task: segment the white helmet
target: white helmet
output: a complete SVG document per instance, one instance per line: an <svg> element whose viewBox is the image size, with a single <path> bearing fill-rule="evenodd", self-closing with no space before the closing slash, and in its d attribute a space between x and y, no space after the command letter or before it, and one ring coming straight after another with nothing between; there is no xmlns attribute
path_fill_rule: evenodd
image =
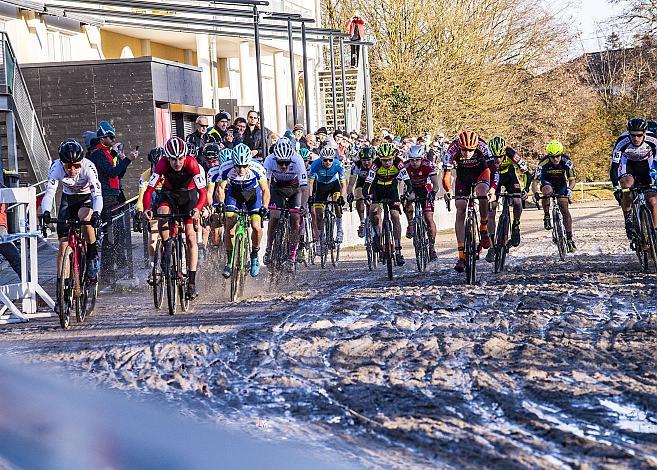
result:
<svg viewBox="0 0 657 470"><path fill-rule="evenodd" d="M334 148L329 146L325 146L320 152L320 158L324 159L325 158L336 158L337 149Z"/></svg>
<svg viewBox="0 0 657 470"><path fill-rule="evenodd" d="M280 138L276 143L274 147L273 153L275 158L277 162L290 162L294 154L294 149L291 142L286 138Z"/></svg>
<svg viewBox="0 0 657 470"><path fill-rule="evenodd" d="M252 155L251 150L246 144L240 143L233 149L232 158L234 166L244 166L250 164L252 160Z"/></svg>

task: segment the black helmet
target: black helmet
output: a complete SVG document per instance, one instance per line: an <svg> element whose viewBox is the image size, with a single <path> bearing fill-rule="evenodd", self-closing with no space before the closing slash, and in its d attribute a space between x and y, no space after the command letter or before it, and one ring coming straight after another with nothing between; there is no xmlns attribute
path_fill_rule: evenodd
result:
<svg viewBox="0 0 657 470"><path fill-rule="evenodd" d="M366 146L366 147L361 148L358 153L358 155L360 160L365 159L374 159L376 156L376 150L375 148L370 146Z"/></svg>
<svg viewBox="0 0 657 470"><path fill-rule="evenodd" d="M648 120L647 123L647 128L649 132L657 133L657 121L652 120Z"/></svg>
<svg viewBox="0 0 657 470"><path fill-rule="evenodd" d="M67 164L81 162L84 157L84 151L81 145L77 141L73 139L69 139L61 143L58 150L59 158L62 163Z"/></svg>
<svg viewBox="0 0 657 470"><path fill-rule="evenodd" d="M160 159L164 156L164 149L161 147L157 147L152 149L151 149L148 155L148 159L151 164L152 165L156 165Z"/></svg>
<svg viewBox="0 0 657 470"><path fill-rule="evenodd" d="M648 127L647 123L644 119L640 118L632 118L628 120L627 127L628 132L645 132Z"/></svg>
<svg viewBox="0 0 657 470"><path fill-rule="evenodd" d="M203 156L207 158L214 159L218 159L220 150L219 145L215 142L210 142L205 145L203 149Z"/></svg>

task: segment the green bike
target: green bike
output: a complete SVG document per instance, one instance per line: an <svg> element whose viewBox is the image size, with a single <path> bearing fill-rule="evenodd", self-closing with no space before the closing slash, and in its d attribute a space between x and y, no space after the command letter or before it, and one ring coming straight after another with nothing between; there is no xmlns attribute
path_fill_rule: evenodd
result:
<svg viewBox="0 0 657 470"><path fill-rule="evenodd" d="M230 280L230 298L231 302L235 302L239 296L243 295L245 281L250 265L249 251L251 238L250 233L249 212L243 209L239 209L235 212L238 219L236 225L236 229L230 263L232 270Z"/></svg>

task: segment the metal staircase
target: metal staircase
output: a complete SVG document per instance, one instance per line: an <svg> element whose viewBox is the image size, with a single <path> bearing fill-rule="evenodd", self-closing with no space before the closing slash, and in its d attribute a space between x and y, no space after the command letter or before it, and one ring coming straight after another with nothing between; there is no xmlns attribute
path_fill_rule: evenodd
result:
<svg viewBox="0 0 657 470"><path fill-rule="evenodd" d="M49 151L23 76L6 33L0 31L0 144L2 148L2 155L3 165L5 169L17 171L21 177L22 183L33 184L46 180L51 162Z"/></svg>

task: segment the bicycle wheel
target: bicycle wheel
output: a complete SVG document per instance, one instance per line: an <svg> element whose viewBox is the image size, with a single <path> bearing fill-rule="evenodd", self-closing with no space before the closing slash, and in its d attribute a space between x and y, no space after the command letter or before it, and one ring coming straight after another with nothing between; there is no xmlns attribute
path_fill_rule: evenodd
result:
<svg viewBox="0 0 657 470"><path fill-rule="evenodd" d="M557 207L553 209L553 232L554 230L553 238L556 242L560 259L563 260L565 259L567 249L566 242L565 227L564 227L562 215L560 209Z"/></svg>
<svg viewBox="0 0 657 470"><path fill-rule="evenodd" d="M168 309L170 315L174 315L176 313L177 305L177 271L176 273L177 257L176 250L171 246L170 254L165 261L166 275L165 274ZM169 239L168 243L171 244L173 240Z"/></svg>
<svg viewBox="0 0 657 470"><path fill-rule="evenodd" d="M335 240L335 236L337 232L336 223L336 219L337 218L333 217L330 226L331 228L329 242L330 240L330 245L331 263L335 268L339 259L339 244Z"/></svg>
<svg viewBox="0 0 657 470"><path fill-rule="evenodd" d="M364 241L367 257L368 264L368 268L371 272L375 269L376 265L376 260L374 251L372 238L373 234L373 230L368 219L364 226Z"/></svg>
<svg viewBox="0 0 657 470"><path fill-rule="evenodd" d="M98 277L96 282L90 282L85 279L83 286L83 299L85 307L85 318L94 314L96 301L98 293Z"/></svg>
<svg viewBox="0 0 657 470"><path fill-rule="evenodd" d="M164 249L161 240L158 240L156 246L151 273L152 290L154 305L156 309L160 309L162 306L164 294L164 278L162 270L162 262L164 255Z"/></svg>
<svg viewBox="0 0 657 470"><path fill-rule="evenodd" d="M247 231L243 240L241 254L241 261L240 263L241 267L239 276L238 281L238 298L243 298L244 293L244 289L248 272L250 268L248 269L246 268L250 266L249 259L250 261L250 255L249 251L250 247L249 242L250 238Z"/></svg>
<svg viewBox="0 0 657 470"><path fill-rule="evenodd" d="M188 274L187 253L186 239L182 238L179 246L180 252L177 260L178 282L177 281L178 289L178 294L182 313L188 311L190 302L189 298L187 296L187 290L189 282Z"/></svg>
<svg viewBox="0 0 657 470"><path fill-rule="evenodd" d="M73 308L74 296L75 274L73 268L73 250L70 246L65 249L59 279L58 299L59 307L59 314L60 325L63 329L67 329L70 325L70 319L71 309Z"/></svg>
<svg viewBox="0 0 657 470"><path fill-rule="evenodd" d="M644 250L647 252L644 270L648 270L648 261L652 261L653 266L657 271L657 243L653 223L652 216L649 209L642 205L640 212L642 231L645 242L645 246Z"/></svg>
<svg viewBox="0 0 657 470"><path fill-rule="evenodd" d="M415 219L414 223L415 229L413 240L414 250L415 248L416 264L419 273L426 271L428 263L428 246L426 224L423 218L421 217Z"/></svg>
<svg viewBox="0 0 657 470"><path fill-rule="evenodd" d="M233 248L233 252L232 271L231 275L230 298L231 302L235 302L238 297L238 293L240 273L242 261L241 259L242 247L243 240L241 234L236 234Z"/></svg>
<svg viewBox="0 0 657 470"><path fill-rule="evenodd" d="M279 219L274 235L274 240L272 241L272 245L268 269L270 274L270 279L274 282L276 279L277 272L282 269L281 255L281 251L283 236L282 220Z"/></svg>
<svg viewBox="0 0 657 470"><path fill-rule="evenodd" d="M464 249L465 253L465 260L466 284L471 285L476 283L476 261L478 250L475 231L477 228L472 216L468 216L466 224L465 233Z"/></svg>
<svg viewBox="0 0 657 470"><path fill-rule="evenodd" d="M497 273L504 271L505 260L506 256L509 232L509 216L507 212L503 210L499 220L495 237L495 245L494 243L495 256L494 271Z"/></svg>
<svg viewBox="0 0 657 470"><path fill-rule="evenodd" d="M325 214L324 221L322 225L320 236L320 264L322 269L325 269L328 255L328 242L329 238L328 230L329 232L326 212Z"/></svg>
<svg viewBox="0 0 657 470"><path fill-rule="evenodd" d="M383 249L387 271L387 275L389 280L393 280L393 269L392 271L393 263L393 251L394 251L392 235L392 230L390 225L390 221L387 216L383 222Z"/></svg>
<svg viewBox="0 0 657 470"><path fill-rule="evenodd" d="M75 274L76 278L75 298L76 312L76 319L79 324L84 321L86 317L86 280L85 281L86 273L86 254L84 246L78 246L79 259Z"/></svg>

